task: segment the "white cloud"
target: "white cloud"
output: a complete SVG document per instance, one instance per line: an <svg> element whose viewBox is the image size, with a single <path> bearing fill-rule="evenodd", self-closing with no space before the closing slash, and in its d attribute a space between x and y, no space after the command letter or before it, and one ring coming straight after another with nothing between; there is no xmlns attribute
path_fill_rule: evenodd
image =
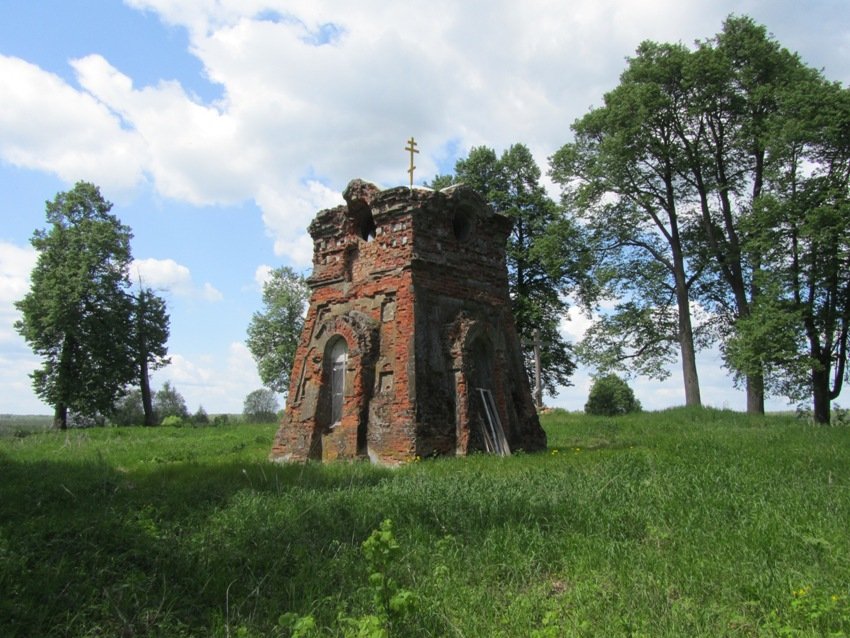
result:
<svg viewBox="0 0 850 638"><path fill-rule="evenodd" d="M0 241L0 304L6 305L22 298L29 289L30 274L36 263L38 254L35 249L29 246L22 247L12 243Z"/></svg>
<svg viewBox="0 0 850 638"><path fill-rule="evenodd" d="M262 186L257 196L257 202L263 211L263 220L275 240L274 249L276 254L287 257L289 261L298 266L305 266L310 264L312 260L313 244L306 230L315 213L319 210L343 204L342 195L315 180L308 180L302 188L294 186L290 189L275 189Z"/></svg>
<svg viewBox="0 0 850 638"><path fill-rule="evenodd" d="M170 364L164 368L165 376L176 385L189 386L207 386L215 377L213 370L207 365L191 361L182 355L174 353L169 355L170 360Z"/></svg>
<svg viewBox="0 0 850 638"><path fill-rule="evenodd" d="M179 296L213 302L222 301L223 294L208 282L198 287L194 282L189 268L171 259L160 259L148 258L134 261L131 267L131 278L136 281L140 280L144 286L159 290L169 291Z"/></svg>
<svg viewBox="0 0 850 638"><path fill-rule="evenodd" d="M571 305L566 315L561 320L559 327L559 332L571 342L576 343L582 339L587 330L593 324L593 318L589 316L574 305Z"/></svg>
<svg viewBox="0 0 850 638"><path fill-rule="evenodd" d="M198 104L175 82L161 82L157 86L134 89L131 79L114 68L100 55L91 55L71 62L80 83L89 93L118 114L143 142L145 150L145 169L151 176L157 189L162 195L196 204L235 203L251 196L252 148L242 144L237 131L238 123L234 118L214 107Z"/></svg>
<svg viewBox="0 0 850 638"><path fill-rule="evenodd" d="M204 105L172 80L141 88L100 54L72 60L81 90L22 60L0 57L0 155L12 164L54 172L67 180L90 176L102 186L128 188L147 178L159 194L196 204L229 204L253 199L260 206L276 252L298 265L308 265L311 247L304 231L313 213L338 197L349 178L360 177L391 186L407 181L403 141L413 134L420 143L417 178L434 176L449 140L463 153L472 145L486 144L500 149L518 141L528 144L544 169L547 157L571 137L569 125L615 85L625 59L643 39L691 41L712 36L728 13L742 9L732 0L683 3L670 0L594 0L518 2L499 0L486 4L437 0L427 3L391 3L375 0L352 3L319 2L311 0L127 0L131 7L156 13L164 22L188 29L191 53L203 64L205 77L223 87L222 99ZM779 13L752 3L756 19L767 19Z"/></svg>
<svg viewBox="0 0 850 638"><path fill-rule="evenodd" d="M254 279L256 286L258 290L262 290L264 286L270 279L273 268L270 266L264 264L259 266L258 266L255 272Z"/></svg>
<svg viewBox="0 0 850 638"><path fill-rule="evenodd" d="M0 354L0 386L3 390L2 404L0 402L0 413L7 414L46 414L52 412L50 408L36 397L32 389L32 381L29 375L40 366L40 360L28 350L21 339L20 347L10 348L5 346Z"/></svg>
<svg viewBox="0 0 850 638"><path fill-rule="evenodd" d="M0 55L0 158L15 166L51 172L68 182L84 179L92 180L108 190L125 191L133 188L143 179L142 166L147 153L141 140L131 131L125 130L120 119L104 104L87 93L72 88L60 78L18 58Z"/></svg>
<svg viewBox="0 0 850 638"><path fill-rule="evenodd" d="M193 413L201 404L208 412L221 413L241 413L244 399L251 391L264 387L256 371L256 365L245 343L235 341L229 345L224 355L205 354L189 357L179 354L171 354L171 364L153 374L153 384L156 389L169 380L186 401L188 409Z"/></svg>
<svg viewBox="0 0 850 638"><path fill-rule="evenodd" d="M3 390L3 402L0 406L0 413L29 414L40 414L49 412L49 408L36 398L32 390L29 374L39 366L40 361L30 350L23 339L14 328L14 324L20 317L20 313L14 306L14 302L23 298L29 290L31 272L37 260L37 252L29 246L22 247L12 243L0 241L0 347L0 386Z"/></svg>
<svg viewBox="0 0 850 638"><path fill-rule="evenodd" d="M21 338L14 329L13 325L20 317L20 312L14 307L14 303L22 299L27 293L29 289L30 274L37 260L37 252L31 247L21 247L11 243L0 241L0 344L23 343Z"/></svg>
<svg viewBox="0 0 850 638"><path fill-rule="evenodd" d="M200 293L202 298L207 301L212 302L217 302L223 300L223 294L208 282L205 282L202 287Z"/></svg>

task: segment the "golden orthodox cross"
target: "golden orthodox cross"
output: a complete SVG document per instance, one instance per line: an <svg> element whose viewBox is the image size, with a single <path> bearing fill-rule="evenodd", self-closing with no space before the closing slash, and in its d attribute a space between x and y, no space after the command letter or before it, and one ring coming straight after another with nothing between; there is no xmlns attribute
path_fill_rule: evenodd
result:
<svg viewBox="0 0 850 638"><path fill-rule="evenodd" d="M416 142L412 136L408 141L408 145L403 149L410 152L410 166L407 172L409 173L410 177L410 188L412 189L413 185L413 181L414 169L416 168L414 164L414 154L420 152L416 148Z"/></svg>

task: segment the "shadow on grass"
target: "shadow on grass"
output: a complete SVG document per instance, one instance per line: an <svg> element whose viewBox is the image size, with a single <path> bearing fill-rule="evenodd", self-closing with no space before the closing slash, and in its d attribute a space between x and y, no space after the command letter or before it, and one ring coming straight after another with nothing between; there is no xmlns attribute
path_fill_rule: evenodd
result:
<svg viewBox="0 0 850 638"><path fill-rule="evenodd" d="M359 545L384 518L391 518L418 542L412 562L428 565L431 542L455 533L477 543L502 526L539 527L557 517L557 503L547 497L542 473L523 478L539 483L536 488L517 488L516 477L493 472L493 459L468 459L462 463L437 461L396 471L367 464L279 465L262 462L195 463L183 462L159 463L125 471L104 461L15 461L0 455L0 591L0 636L152 635L197 635L242 621L269 633L282 612L315 613L332 625L337 611L350 603L368 607L367 578ZM435 610L424 635L441 635L439 614ZM510 471L523 472L521 463Z"/></svg>
<svg viewBox="0 0 850 638"><path fill-rule="evenodd" d="M346 575L315 569L325 561L329 537L347 543L349 554L380 518L357 510L354 495L377 487L393 473L366 466L342 472L311 465L170 463L126 472L102 462L17 462L0 456L0 601L0 636L102 635L179 635L185 630L209 629L211 616L246 613L238 606L263 603L281 612L304 605L321 591L320 597L333 594L345 586Z"/></svg>

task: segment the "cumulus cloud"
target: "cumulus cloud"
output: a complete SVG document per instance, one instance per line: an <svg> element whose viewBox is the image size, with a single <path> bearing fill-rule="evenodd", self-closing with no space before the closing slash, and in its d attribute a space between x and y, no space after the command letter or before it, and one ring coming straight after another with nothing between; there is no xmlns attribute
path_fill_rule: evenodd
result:
<svg viewBox="0 0 850 638"><path fill-rule="evenodd" d="M40 362L14 328L14 324L20 317L20 313L14 306L14 302L23 298L28 293L30 282L30 274L37 260L37 252L29 246L24 247L0 240L0 347L0 386L4 391L3 404L0 408L3 413L28 414L37 414L46 412L46 406L34 396L31 387L31 381L29 374L39 366Z"/></svg>
<svg viewBox="0 0 850 638"><path fill-rule="evenodd" d="M256 365L246 345L242 342L233 341L228 347L224 355L199 354L195 355L171 354L171 364L155 372L153 384L156 388L166 381L170 381L185 400L190 411L195 411L200 405L218 412L241 413L244 399L251 392L263 386L256 369Z"/></svg>
<svg viewBox="0 0 850 638"><path fill-rule="evenodd" d="M313 247L312 241L306 233L306 229L316 211L344 203L340 194L315 180L307 180L301 188L293 186L291 190L261 187L257 196L257 202L263 211L263 219L271 235L275 238L274 249L277 255L284 256L291 262L299 267L311 264Z"/></svg>
<svg viewBox="0 0 850 638"><path fill-rule="evenodd" d="M0 59L0 155L12 164L50 171L69 181L87 176L106 187L130 187L148 179L158 194L196 204L225 204L253 200L260 208L277 254L300 266L309 263L310 244L304 230L313 213L338 197L347 180L358 176L389 186L407 181L404 141L413 134L420 143L417 178L431 178L440 164L453 162L444 153L449 146L464 154L470 146L484 144L501 148L518 141L526 143L544 168L547 156L570 138L570 124L615 85L625 59L643 39L692 41L715 34L727 14L741 8L733 1L680 3L673 0L594 0L517 2L500 0L486 4L437 0L427 3L391 3L375 0L337 4L307 0L127 0L130 7L155 13L164 23L187 29L191 53L201 61L206 78L222 87L221 99L205 105L173 81L137 88L132 79L97 53L71 61L79 88L15 57Z"/></svg>
<svg viewBox="0 0 850 638"><path fill-rule="evenodd" d="M37 252L30 246L21 246L0 240L0 304L9 304L23 297L29 289L29 282L30 274L37 261Z"/></svg>
<svg viewBox="0 0 850 638"><path fill-rule="evenodd" d="M23 298L29 290L30 274L37 260L37 252L29 246L23 247L7 242L0 241L0 343L5 344L19 342L23 343L20 337L13 328L14 322L20 318L20 313L14 306L14 302Z"/></svg>
<svg viewBox="0 0 850 638"><path fill-rule="evenodd" d="M40 366L40 359L27 350L22 341L20 347L16 348L4 347L0 355L0 385L3 389L3 402L0 409L4 414L44 414L50 412L50 408L36 397L32 389L32 381L29 375Z"/></svg>
<svg viewBox="0 0 850 638"><path fill-rule="evenodd" d="M21 59L0 55L0 158L15 166L51 172L70 183L84 178L93 181L110 190L126 191L136 186L143 178L143 165L148 152L142 140L133 132L124 128L120 117L105 104L87 93L73 88L57 76Z"/></svg>
<svg viewBox="0 0 850 638"><path fill-rule="evenodd" d="M264 264L259 266L258 266L255 272L254 279L256 286L257 290L262 290L265 284L269 281L273 268L270 266Z"/></svg>
<svg viewBox="0 0 850 638"><path fill-rule="evenodd" d="M134 261L131 267L132 279L141 281L144 286L159 290L168 291L179 296L213 302L222 301L223 294L208 282L199 286L194 282L189 268L171 259L159 259L149 258Z"/></svg>
<svg viewBox="0 0 850 638"><path fill-rule="evenodd" d="M162 195L200 205L237 202L251 197L252 148L242 145L237 129L239 123L231 116L214 107L196 103L175 81L162 82L155 86L135 89L130 78L122 74L98 54L71 61L81 85L90 95L106 105L131 127L144 146L145 169Z"/></svg>

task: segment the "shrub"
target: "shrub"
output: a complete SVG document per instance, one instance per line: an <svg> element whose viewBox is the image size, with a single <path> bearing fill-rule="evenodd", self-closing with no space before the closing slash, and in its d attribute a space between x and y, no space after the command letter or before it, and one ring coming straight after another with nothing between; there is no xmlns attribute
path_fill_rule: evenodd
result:
<svg viewBox="0 0 850 638"><path fill-rule="evenodd" d="M591 388L588 399L584 409L587 414L592 415L612 416L642 411L640 402L636 399L632 390L622 378L612 374L596 378Z"/></svg>

